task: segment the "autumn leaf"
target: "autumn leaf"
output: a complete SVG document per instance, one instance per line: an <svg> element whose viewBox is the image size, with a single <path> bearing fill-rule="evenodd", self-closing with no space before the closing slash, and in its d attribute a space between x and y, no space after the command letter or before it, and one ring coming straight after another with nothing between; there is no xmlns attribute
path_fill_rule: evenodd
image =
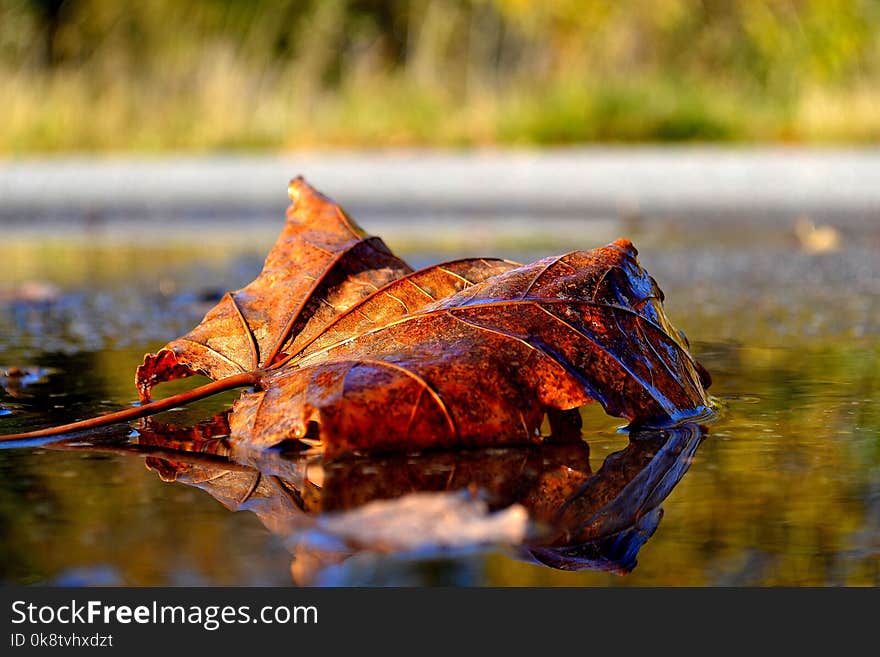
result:
<svg viewBox="0 0 880 657"><path fill-rule="evenodd" d="M660 289L638 263L636 249L625 239L591 251L578 251L525 265L494 259L462 259L414 272L376 237L368 237L340 207L298 178L289 185L291 204L284 229L257 279L240 290L226 294L195 329L148 356L135 375L143 407L60 428L69 430L146 415L233 387L251 386L234 405L230 418L231 440L263 448L291 440L318 439L327 458L353 453L539 443L545 417L559 425L560 413L597 400L608 413L640 424L663 425L701 414L708 406L708 375L690 355L687 342L665 317ZM153 385L197 373L216 379L214 383L165 400L149 402Z"/></svg>

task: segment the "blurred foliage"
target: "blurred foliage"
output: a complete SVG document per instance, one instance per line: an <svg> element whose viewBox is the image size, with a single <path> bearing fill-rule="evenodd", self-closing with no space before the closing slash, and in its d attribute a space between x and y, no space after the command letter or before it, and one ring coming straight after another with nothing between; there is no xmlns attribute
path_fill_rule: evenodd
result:
<svg viewBox="0 0 880 657"><path fill-rule="evenodd" d="M0 0L0 80L5 96L0 112L0 153L67 150L270 149L342 145L452 145L605 141L681 140L866 141L880 137L880 4L873 0L654 0L650 2L599 0L320 0L220 0L120 3L113 0Z"/></svg>

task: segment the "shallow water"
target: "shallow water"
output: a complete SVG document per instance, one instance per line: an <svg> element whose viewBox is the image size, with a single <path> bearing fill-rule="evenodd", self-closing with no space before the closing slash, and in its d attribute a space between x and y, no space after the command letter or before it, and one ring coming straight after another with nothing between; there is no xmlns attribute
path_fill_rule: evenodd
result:
<svg viewBox="0 0 880 657"><path fill-rule="evenodd" d="M666 291L668 315L690 337L694 353L713 375L720 416L703 431L692 427L679 434L629 436L597 408L585 407L583 443L527 449L448 453L326 464L294 454L253 454L198 436L143 422L48 445L0 449L0 580L8 583L155 584L747 585L880 584L880 282L877 232L843 236L841 250L808 254L787 230L751 235L715 227L710 231L678 229L674 223L652 230L633 228L643 263ZM64 422L126 406L134 400L133 373L143 355L191 327L224 290L240 286L257 274L271 231L213 243L179 236L174 244L98 235L58 242L11 237L4 246L5 267L0 289L0 374L16 366L27 374L0 379L0 432L7 433ZM445 240L442 253L428 231L420 240L398 238L392 226L382 233L415 267L462 255L499 255L524 261L577 247L595 247L621 225L553 240L522 235L504 243ZM159 416L164 425L191 426L224 410L236 393ZM565 529L578 535L561 538L557 526L564 500L573 495L578 502L564 505Z"/></svg>

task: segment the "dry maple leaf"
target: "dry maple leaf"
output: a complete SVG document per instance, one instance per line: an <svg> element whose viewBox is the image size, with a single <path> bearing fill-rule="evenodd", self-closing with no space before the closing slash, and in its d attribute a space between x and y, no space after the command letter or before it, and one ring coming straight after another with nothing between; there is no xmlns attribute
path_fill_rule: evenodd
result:
<svg viewBox="0 0 880 657"><path fill-rule="evenodd" d="M290 439L320 438L326 458L358 451L392 451L428 448L534 443L540 441L543 418L597 400L609 414L643 424L667 424L706 411L709 375L689 354L686 339L669 323L662 308L663 293L636 260L637 251L627 239L590 251L579 251L525 265L494 259L462 259L414 272L376 237L368 237L340 207L297 178L289 186L291 205L284 228L259 277L243 289L226 294L195 329L145 358L135 377L143 406L94 419L4 439L49 435L139 417L235 387L252 386L234 405L230 418L232 439L265 448ZM198 373L215 379L214 383L157 402L149 402L153 385Z"/></svg>

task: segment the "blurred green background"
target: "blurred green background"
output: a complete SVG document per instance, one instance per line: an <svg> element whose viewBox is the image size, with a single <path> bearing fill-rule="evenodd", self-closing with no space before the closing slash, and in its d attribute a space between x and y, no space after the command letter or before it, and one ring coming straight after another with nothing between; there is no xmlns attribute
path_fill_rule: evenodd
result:
<svg viewBox="0 0 880 657"><path fill-rule="evenodd" d="M880 5L873 0L654 0L649 2L601 0L273 0L151 0L126 4L115 0L0 0L0 153L8 155L62 151L285 150L316 147L534 145L598 142L689 141L835 143L873 143L880 135Z"/></svg>

